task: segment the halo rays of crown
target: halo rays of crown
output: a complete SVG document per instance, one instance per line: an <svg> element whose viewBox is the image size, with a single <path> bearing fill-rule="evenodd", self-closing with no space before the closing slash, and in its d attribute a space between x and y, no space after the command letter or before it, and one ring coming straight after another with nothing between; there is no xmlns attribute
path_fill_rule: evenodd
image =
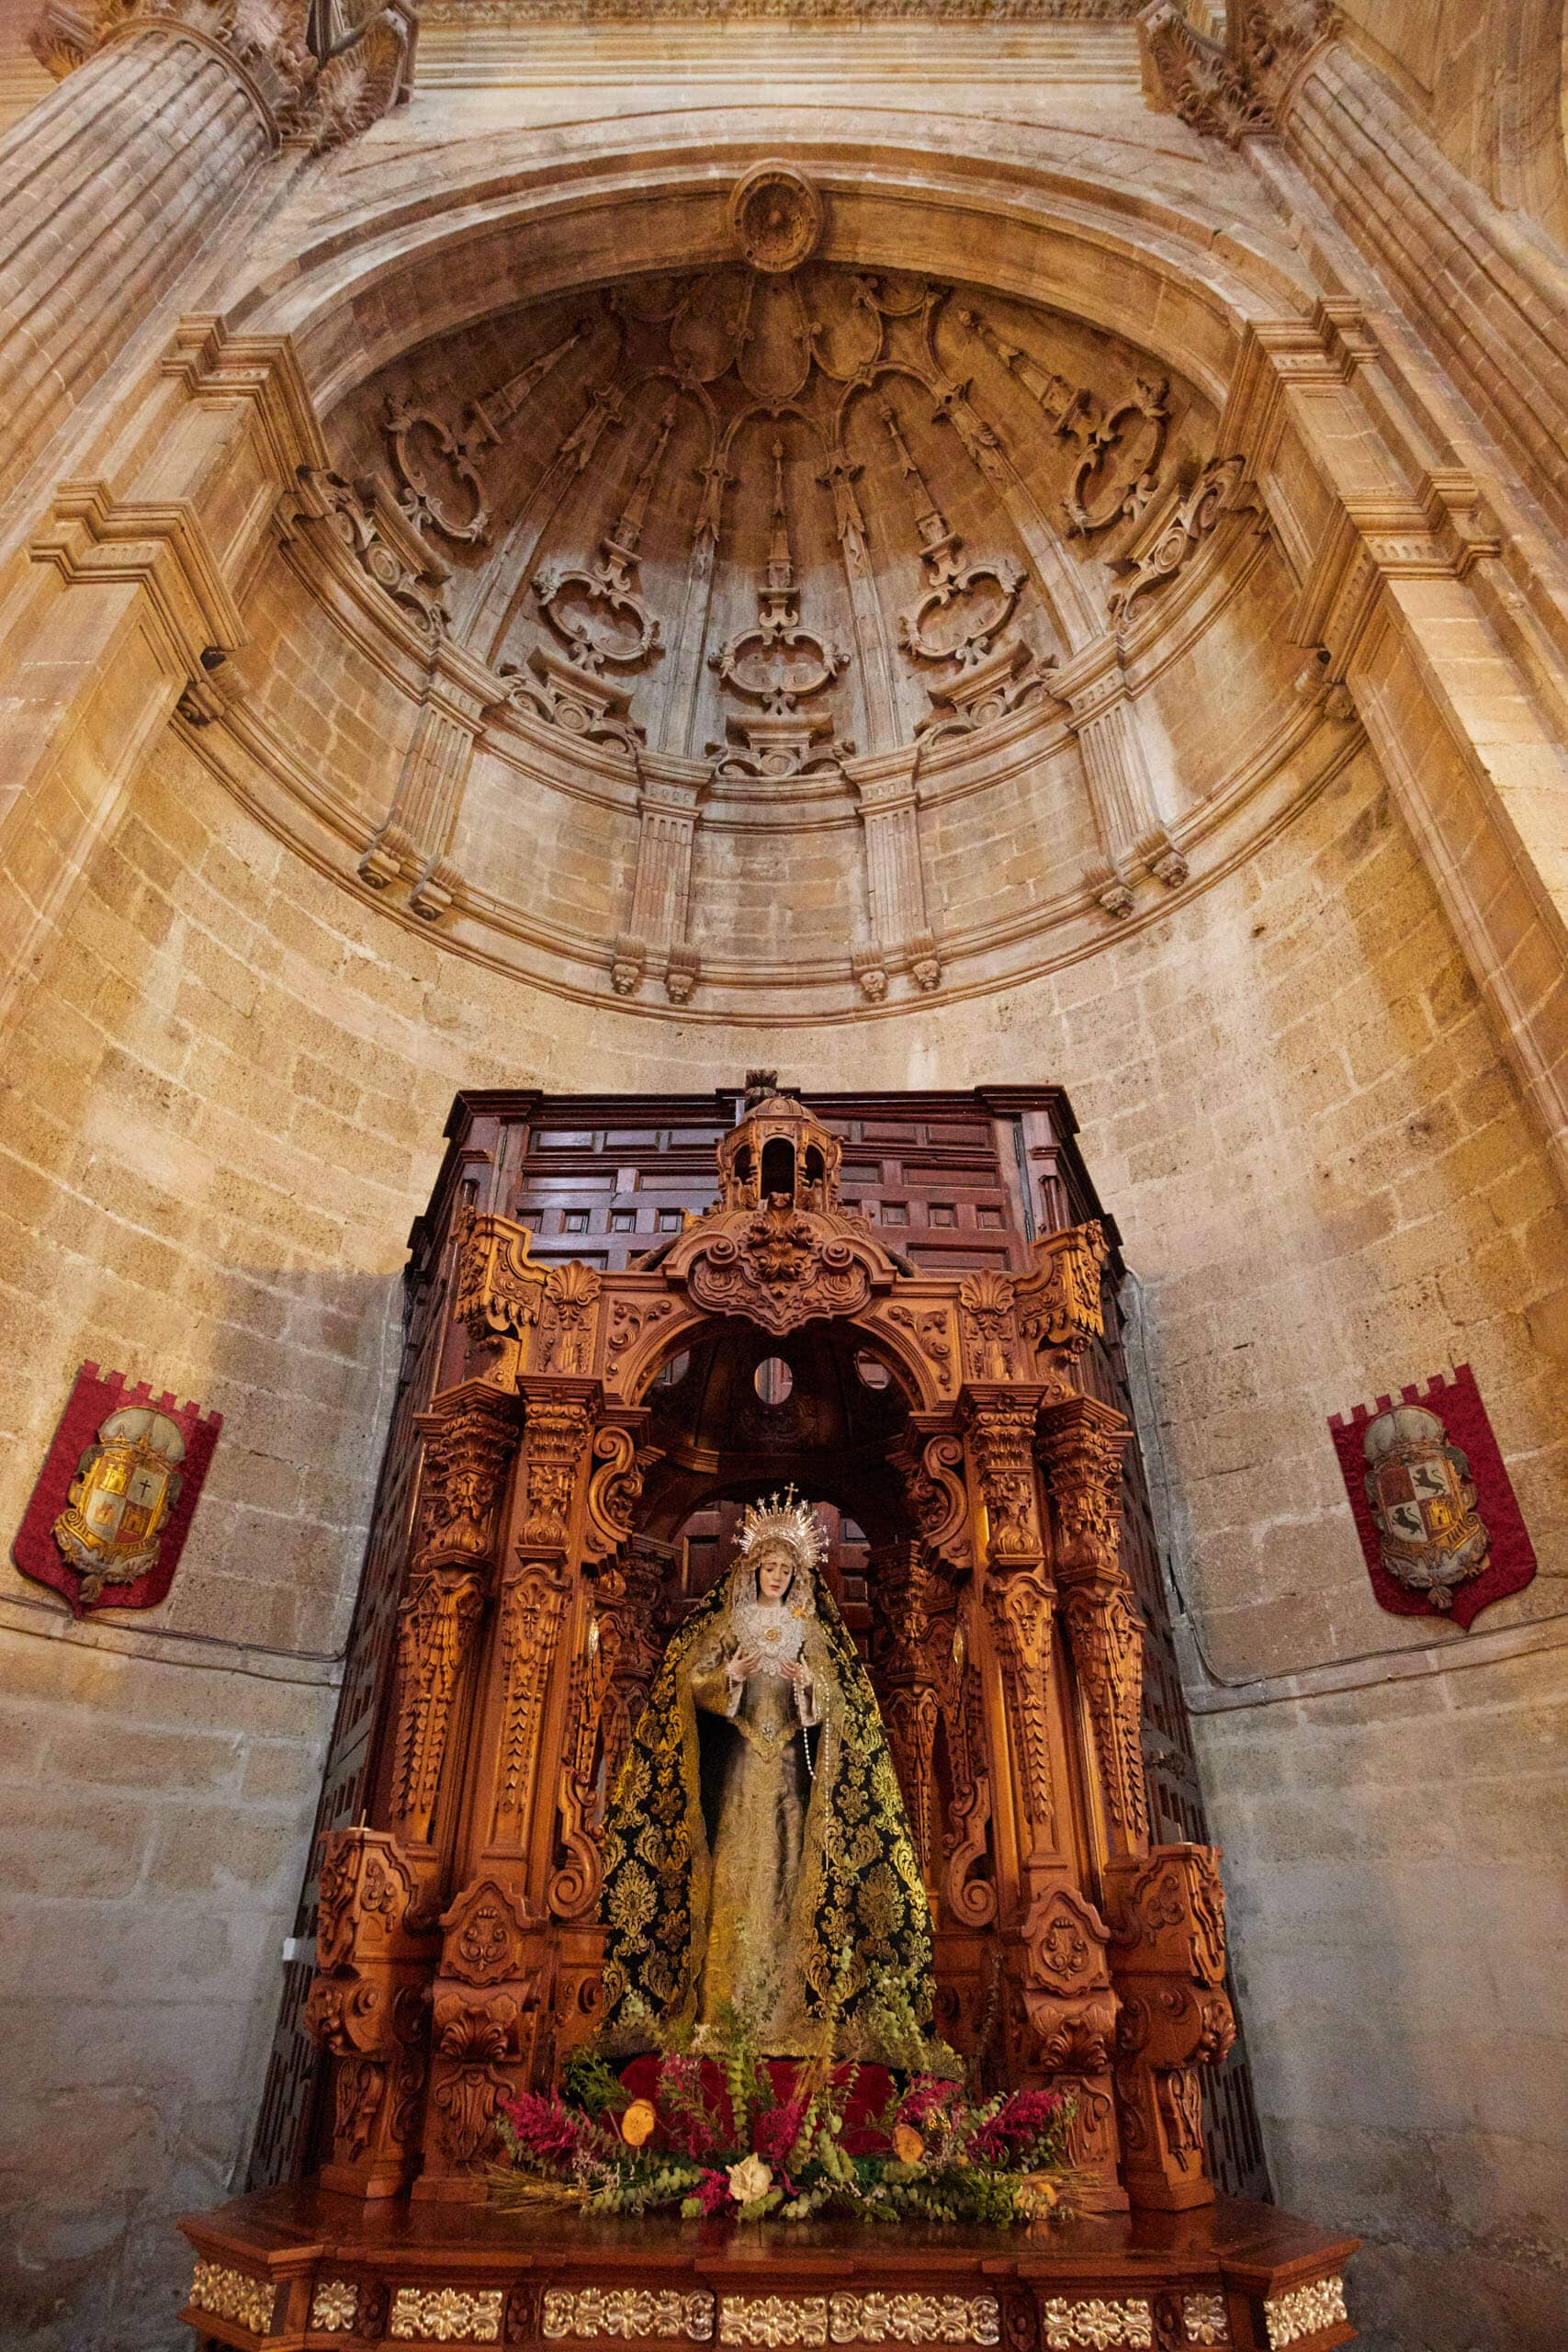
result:
<svg viewBox="0 0 1568 2352"><path fill-rule="evenodd" d="M779 1541L786 1544L800 1562L808 1567L819 1567L828 1556L829 1541L825 1528L811 1505L799 1496L793 1484L781 1495L776 1492L761 1502L749 1505L742 1520L736 1556L747 1559L763 1541Z"/></svg>

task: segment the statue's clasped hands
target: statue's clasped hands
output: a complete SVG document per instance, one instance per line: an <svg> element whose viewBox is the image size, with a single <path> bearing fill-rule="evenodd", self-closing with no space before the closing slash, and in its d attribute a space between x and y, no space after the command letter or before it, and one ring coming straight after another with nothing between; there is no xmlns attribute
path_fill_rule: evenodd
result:
<svg viewBox="0 0 1568 2352"><path fill-rule="evenodd" d="M727 1668L728 1678L732 1684L741 1685L760 1671L767 1670L792 1683L798 1690L811 1681L810 1672L800 1658L768 1658L760 1649L731 1657Z"/></svg>

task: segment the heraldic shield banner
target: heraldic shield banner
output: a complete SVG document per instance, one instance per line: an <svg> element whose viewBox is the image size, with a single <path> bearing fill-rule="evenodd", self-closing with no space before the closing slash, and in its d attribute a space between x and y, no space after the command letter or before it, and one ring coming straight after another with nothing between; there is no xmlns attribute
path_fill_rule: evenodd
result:
<svg viewBox="0 0 1568 2352"><path fill-rule="evenodd" d="M1328 1420L1376 1598L1392 1613L1440 1615L1466 1629L1482 1609L1530 1583L1537 1560L1470 1366L1460 1365L1449 1380L1435 1376L1425 1392L1407 1385L1396 1403L1386 1396Z"/></svg>
<svg viewBox="0 0 1568 2352"><path fill-rule="evenodd" d="M154 1398L147 1382L130 1387L120 1373L103 1374L90 1362L80 1369L13 1546L13 1559L25 1575L59 1591L77 1618L99 1608L144 1609L161 1603L170 1588L223 1419L165 1394Z"/></svg>

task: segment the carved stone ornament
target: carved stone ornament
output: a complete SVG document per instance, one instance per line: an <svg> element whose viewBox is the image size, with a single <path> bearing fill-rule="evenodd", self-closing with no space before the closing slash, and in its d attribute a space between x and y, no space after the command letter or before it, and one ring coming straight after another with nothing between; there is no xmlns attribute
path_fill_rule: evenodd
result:
<svg viewBox="0 0 1568 2352"><path fill-rule="evenodd" d="M399 503L416 528L432 527L457 543L484 545L489 539L490 509L486 491L474 463L471 447L460 438L435 413L394 397L388 399L384 427L394 470L401 486ZM417 436L426 436L455 483L461 506L455 513L434 489L419 451Z"/></svg>
<svg viewBox="0 0 1568 2352"><path fill-rule="evenodd" d="M321 523L349 554L365 576L408 613L432 645L446 639L452 621L443 594L451 571L429 553L400 511L369 483L356 488L331 469L299 468L299 520Z"/></svg>
<svg viewBox="0 0 1568 2352"><path fill-rule="evenodd" d="M784 164L767 163L755 167L736 185L729 200L729 220L740 254L752 268L769 275L788 275L809 258L820 240L826 218L822 197L803 175Z"/></svg>
<svg viewBox="0 0 1568 2352"><path fill-rule="evenodd" d="M1248 503L1244 488L1247 467L1245 458L1237 454L1209 463L1169 514L1155 521L1152 537L1140 551L1118 560L1111 568L1120 575L1107 600L1108 616L1115 625L1124 622L1137 600L1178 576L1201 543L1213 532L1223 516Z"/></svg>
<svg viewBox="0 0 1568 2352"><path fill-rule="evenodd" d="M277 0L267 7L244 6L240 0L95 0L85 6L44 6L29 40L34 54L59 79L111 40L138 26L186 24L230 53L282 139L319 153L355 137L408 96L416 0L343 0L332 10L310 5L312 0Z"/></svg>

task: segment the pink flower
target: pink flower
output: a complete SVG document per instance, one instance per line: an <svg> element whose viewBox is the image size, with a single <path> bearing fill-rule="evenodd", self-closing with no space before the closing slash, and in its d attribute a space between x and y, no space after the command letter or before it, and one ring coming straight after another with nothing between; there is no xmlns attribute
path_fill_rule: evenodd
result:
<svg viewBox="0 0 1568 2352"><path fill-rule="evenodd" d="M753 2144L758 2155L775 2164L783 2164L788 2157L799 2134L807 2109L807 2100L797 2098L776 2105L756 2117L752 2132Z"/></svg>
<svg viewBox="0 0 1568 2352"><path fill-rule="evenodd" d="M583 2141L585 2120L566 2109L557 2098L525 2091L510 2102L502 2102L499 2110L514 2136L523 2155L545 2167L559 2167L575 2155Z"/></svg>
<svg viewBox="0 0 1568 2352"><path fill-rule="evenodd" d="M925 2127L935 2114L951 2104L960 2089L959 2084L942 2078L926 2077L912 2084L900 2104L897 2120L918 2129Z"/></svg>
<svg viewBox="0 0 1568 2352"><path fill-rule="evenodd" d="M724 2173L707 2169L701 2177L694 2192L705 2216L711 2216L724 2210L731 2201L730 2186Z"/></svg>
<svg viewBox="0 0 1568 2352"><path fill-rule="evenodd" d="M1040 2089L1011 2093L996 2114L974 2134L969 2146L970 2156L981 2162L1007 2165L1025 2154L1045 2136L1062 2103L1058 2094Z"/></svg>

